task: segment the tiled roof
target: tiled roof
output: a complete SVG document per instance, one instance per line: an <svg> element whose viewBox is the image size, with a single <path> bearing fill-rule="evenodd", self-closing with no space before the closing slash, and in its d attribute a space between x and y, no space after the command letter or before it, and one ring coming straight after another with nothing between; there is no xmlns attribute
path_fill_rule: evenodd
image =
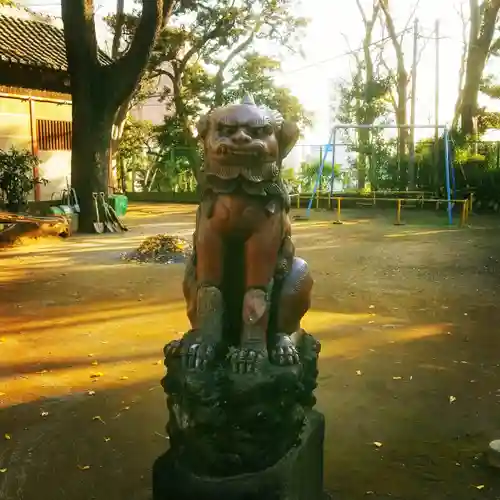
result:
<svg viewBox="0 0 500 500"><path fill-rule="evenodd" d="M67 64L64 35L63 30L39 16L33 15L29 16L23 15L5 15L3 8L0 12L0 60L16 64L46 68L62 71L67 71ZM99 51L99 59L102 64L109 64L110 60L103 52ZM9 8L9 14L13 10Z"/></svg>

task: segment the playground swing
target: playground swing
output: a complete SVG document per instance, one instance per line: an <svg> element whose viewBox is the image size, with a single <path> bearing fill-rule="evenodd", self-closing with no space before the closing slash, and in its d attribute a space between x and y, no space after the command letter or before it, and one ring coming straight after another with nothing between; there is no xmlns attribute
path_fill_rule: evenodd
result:
<svg viewBox="0 0 500 500"><path fill-rule="evenodd" d="M321 196L318 192L322 177L325 163L328 153L332 152L332 172L330 180L330 186L329 199L330 203L335 200L340 200L343 198L334 195L334 171L336 147L338 145L337 140L337 130L354 129L396 129L403 128L403 126L391 125L351 125L341 124L333 127L328 143L324 147L324 152L318 169L318 173L314 187L307 207L305 216L296 216L294 220L309 220L312 206L315 198ZM443 131L445 163L445 179L446 199L444 201L447 205L448 225L453 225L453 217L452 210L454 204L452 200L452 191L456 200L456 180L450 152L450 140L448 127L440 124L437 128ZM434 129L437 127L430 125L409 125L405 128ZM404 201L420 201L405 198ZM340 203L337 201L337 207L340 213ZM396 200L399 208L401 205L401 201ZM398 158L398 167L400 160L399 155ZM400 213L400 208L397 212Z"/></svg>

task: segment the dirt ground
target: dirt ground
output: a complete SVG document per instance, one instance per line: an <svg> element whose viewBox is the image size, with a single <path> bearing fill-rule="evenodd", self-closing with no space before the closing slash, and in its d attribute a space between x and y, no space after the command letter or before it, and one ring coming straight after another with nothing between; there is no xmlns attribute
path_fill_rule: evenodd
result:
<svg viewBox="0 0 500 500"><path fill-rule="evenodd" d="M313 220L293 224L298 253L309 261L315 280L313 306L303 325L322 342L317 408L326 414L325 484L334 499L472 500L500 498L500 472L484 466L480 456L491 439L500 438L500 311L499 304L500 220L471 218L471 228L458 229L428 223L394 226L389 218L369 212L346 213L346 225L332 225L332 213L313 214ZM163 345L187 329L181 287L183 265L134 264L121 261L120 253L136 247L145 236L165 232L191 236L195 206L133 205L126 219L132 230L124 235L77 237L65 241L47 240L0 253L0 500L145 500L150 498L151 464L168 446L164 428L167 414L161 386Z"/></svg>

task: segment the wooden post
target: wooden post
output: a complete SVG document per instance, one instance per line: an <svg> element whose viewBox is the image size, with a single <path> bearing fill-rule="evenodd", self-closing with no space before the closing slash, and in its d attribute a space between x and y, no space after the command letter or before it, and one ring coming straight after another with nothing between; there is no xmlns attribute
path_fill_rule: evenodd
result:
<svg viewBox="0 0 500 500"><path fill-rule="evenodd" d="M39 151L37 136L36 120L35 115L34 101L30 96L29 101L29 116L30 124L31 146L31 151L33 155L38 157ZM37 183L34 188L34 194L36 202L40 201L41 197L41 186ZM35 178L39 177L39 169L36 165L33 169L33 175Z"/></svg>
<svg viewBox="0 0 500 500"><path fill-rule="evenodd" d="M396 220L394 224L395 225L404 225L404 224L401 220L401 213L402 205L402 201L403 200L399 199L397 201L397 209Z"/></svg>

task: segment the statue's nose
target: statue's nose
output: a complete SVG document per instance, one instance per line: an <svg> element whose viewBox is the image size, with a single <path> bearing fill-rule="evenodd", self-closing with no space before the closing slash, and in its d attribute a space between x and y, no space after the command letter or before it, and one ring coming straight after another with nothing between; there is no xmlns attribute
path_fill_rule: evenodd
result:
<svg viewBox="0 0 500 500"><path fill-rule="evenodd" d="M250 135L246 133L244 129L239 129L232 137L232 141L236 144L247 144L252 141L252 139Z"/></svg>

